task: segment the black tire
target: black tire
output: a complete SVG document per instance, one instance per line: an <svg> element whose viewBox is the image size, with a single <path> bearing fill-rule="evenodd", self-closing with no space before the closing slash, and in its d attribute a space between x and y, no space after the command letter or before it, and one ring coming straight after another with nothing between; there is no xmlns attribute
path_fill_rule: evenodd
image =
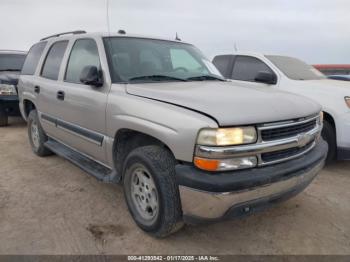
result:
<svg viewBox="0 0 350 262"><path fill-rule="evenodd" d="M28 135L31 147L33 152L37 155L42 157L47 156L52 154L52 153L49 149L44 146L44 144L48 139L48 138L45 133L41 126L40 122L38 118L37 112L36 110L32 110L29 114L27 124L28 122ZM32 134L33 130L33 124L36 125L37 129L37 140L35 143Z"/></svg>
<svg viewBox="0 0 350 262"><path fill-rule="evenodd" d="M0 112L0 127L7 126L8 124L8 116L5 112L1 111Z"/></svg>
<svg viewBox="0 0 350 262"><path fill-rule="evenodd" d="M178 186L175 180L175 160L169 150L159 146L144 146L133 150L128 156L125 161L123 178L124 194L128 208L134 220L139 227L150 235L157 237L164 237L177 231L183 227L181 204L179 194ZM157 191L159 207L156 215L153 220L145 220L139 211L140 207L138 208L132 198L131 180L136 171L137 168L144 168L153 179Z"/></svg>
<svg viewBox="0 0 350 262"><path fill-rule="evenodd" d="M323 125L322 136L324 140L328 143L328 152L326 160L326 163L329 164L333 162L336 158L337 147L336 142L336 136L335 131L333 127L329 122L325 121L324 121Z"/></svg>

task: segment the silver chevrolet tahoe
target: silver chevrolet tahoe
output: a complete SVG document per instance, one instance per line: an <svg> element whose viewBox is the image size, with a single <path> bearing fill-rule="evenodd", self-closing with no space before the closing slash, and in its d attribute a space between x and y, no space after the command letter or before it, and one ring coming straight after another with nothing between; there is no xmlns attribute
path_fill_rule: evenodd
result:
<svg viewBox="0 0 350 262"><path fill-rule="evenodd" d="M322 126L321 106L297 95L266 89L244 87L225 81L210 61L193 45L179 41L128 35L124 31L106 34L100 33L88 34L82 30L54 35L43 39L31 47L25 62L18 86L21 112L28 123L29 140L35 155L44 156L54 153L64 157L101 181L119 183L123 185L126 202L132 217L140 228L153 236L162 237L179 230L184 223L201 223L233 218L255 212L294 195L303 190L323 167L328 145L319 137Z"/></svg>

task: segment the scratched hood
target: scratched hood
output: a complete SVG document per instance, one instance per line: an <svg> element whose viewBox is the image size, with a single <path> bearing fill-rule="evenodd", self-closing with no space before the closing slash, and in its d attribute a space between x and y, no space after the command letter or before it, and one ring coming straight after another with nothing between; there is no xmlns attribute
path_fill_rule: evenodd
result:
<svg viewBox="0 0 350 262"><path fill-rule="evenodd" d="M209 115L217 121L220 126L230 126L263 123L293 119L307 116L318 113L321 109L319 104L303 97L289 93L274 90L269 88L244 87L231 82L209 81L203 81L199 82L185 82L157 83L127 84L126 89L128 94L156 100L172 104L183 107Z"/></svg>

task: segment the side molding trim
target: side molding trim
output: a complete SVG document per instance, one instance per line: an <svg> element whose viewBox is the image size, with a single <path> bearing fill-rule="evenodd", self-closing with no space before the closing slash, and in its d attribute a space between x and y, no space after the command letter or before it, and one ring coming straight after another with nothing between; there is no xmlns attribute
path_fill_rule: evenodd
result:
<svg viewBox="0 0 350 262"><path fill-rule="evenodd" d="M41 118L46 121L50 123L55 125L58 128L60 128L80 137L96 144L100 146L102 146L103 141L104 139L104 135L81 127L74 124L69 123L50 116L46 114L41 113Z"/></svg>

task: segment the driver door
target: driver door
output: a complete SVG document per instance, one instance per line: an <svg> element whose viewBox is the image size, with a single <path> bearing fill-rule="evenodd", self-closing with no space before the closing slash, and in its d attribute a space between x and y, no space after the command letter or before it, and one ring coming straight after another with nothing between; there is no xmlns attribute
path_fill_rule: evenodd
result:
<svg viewBox="0 0 350 262"><path fill-rule="evenodd" d="M72 46L65 67L65 72L61 83L59 92L64 95L60 99L62 109L57 116L58 128L61 132L60 136L65 144L74 148L80 152L90 157L99 162L105 163L106 158L105 147L106 119L105 119L107 99L109 87L105 80L102 87L95 87L84 84L80 82L80 77L81 73L86 66L95 66L102 69L98 46L95 39L89 38L76 39Z"/></svg>

